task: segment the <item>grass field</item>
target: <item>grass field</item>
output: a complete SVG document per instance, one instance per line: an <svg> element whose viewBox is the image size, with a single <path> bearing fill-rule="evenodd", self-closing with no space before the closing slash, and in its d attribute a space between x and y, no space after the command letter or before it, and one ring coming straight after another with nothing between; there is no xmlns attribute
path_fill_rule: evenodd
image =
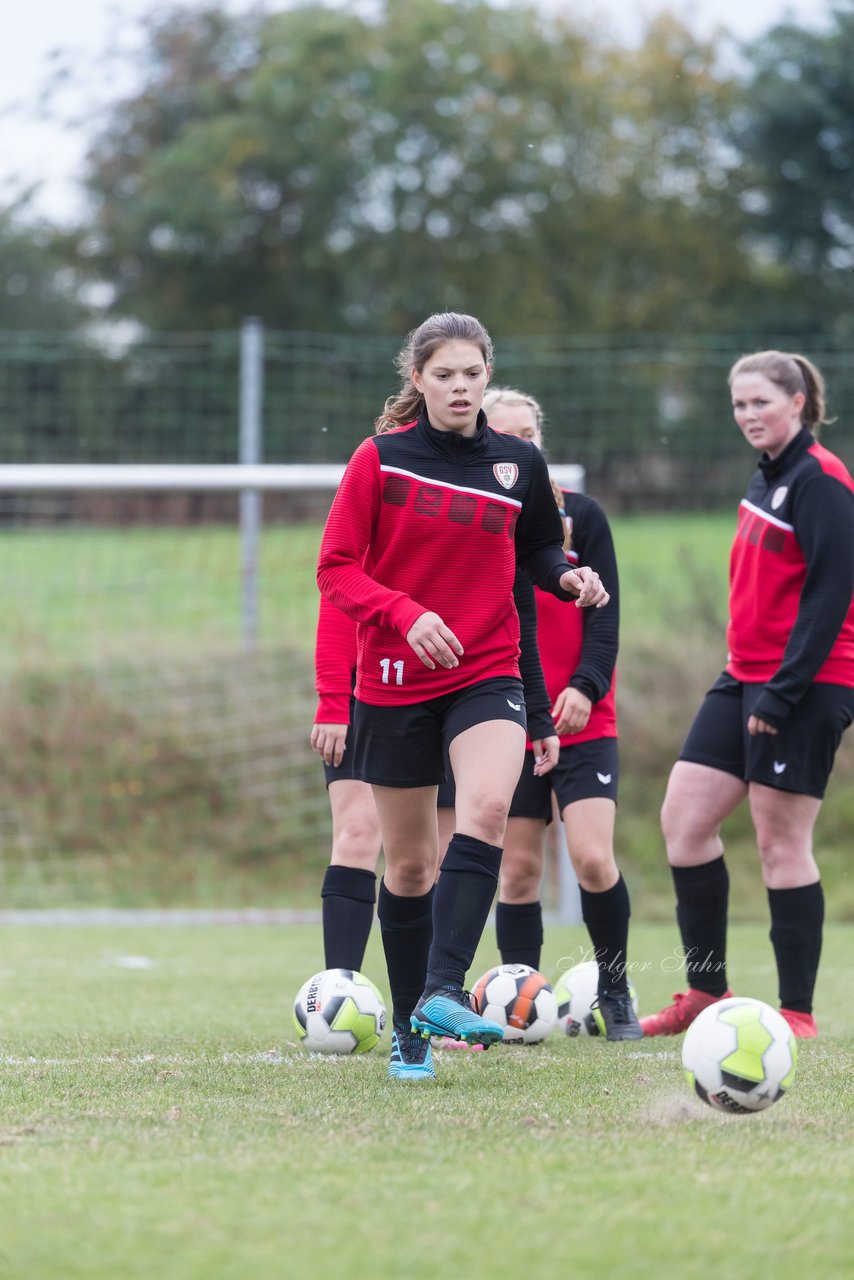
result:
<svg viewBox="0 0 854 1280"><path fill-rule="evenodd" d="M11 928L5 932L0 963L0 1275L5 1280L219 1280L413 1276L638 1278L803 1280L804 1275L847 1276L852 1255L852 1079L854 1036L850 1000L850 930L829 928L819 985L820 1040L802 1043L798 1075L792 1090L768 1112L747 1118L716 1114L691 1096L681 1075L678 1040L619 1044L551 1037L541 1046L439 1055L436 1085L403 1086L386 1081L388 1041L363 1059L315 1059L298 1048L289 1017L297 986L321 964L319 927ZM642 1013L658 1006L683 984L672 968L675 930L639 925L633 930L632 955ZM770 949L764 928L737 925L731 936L731 980L738 991L776 1003ZM553 977L586 941L580 931L549 928L542 967ZM375 933L364 968L385 990L385 974ZM495 961L490 925L474 969Z"/></svg>

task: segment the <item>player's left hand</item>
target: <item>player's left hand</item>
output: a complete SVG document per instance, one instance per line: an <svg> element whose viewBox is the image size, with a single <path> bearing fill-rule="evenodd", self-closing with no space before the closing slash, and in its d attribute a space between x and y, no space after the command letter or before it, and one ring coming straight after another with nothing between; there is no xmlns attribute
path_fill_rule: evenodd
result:
<svg viewBox="0 0 854 1280"><path fill-rule="evenodd" d="M610 599L609 593L605 588L596 572L587 565L576 569L569 570L560 577L560 585L562 589L578 596L575 602L576 607L593 607L600 608L606 605Z"/></svg>
<svg viewBox="0 0 854 1280"><path fill-rule="evenodd" d="M552 716L558 734L572 734L577 733L586 728L592 708L592 701L579 690L573 687L566 687L558 696L552 709Z"/></svg>
<svg viewBox="0 0 854 1280"><path fill-rule="evenodd" d="M767 733L771 735L777 735L779 730L774 726L754 715L749 715L747 723L748 733L752 736L762 733Z"/></svg>
<svg viewBox="0 0 854 1280"><path fill-rule="evenodd" d="M532 741L534 762L533 772L536 777L544 776L554 768L558 760L560 747L559 738L555 735Z"/></svg>

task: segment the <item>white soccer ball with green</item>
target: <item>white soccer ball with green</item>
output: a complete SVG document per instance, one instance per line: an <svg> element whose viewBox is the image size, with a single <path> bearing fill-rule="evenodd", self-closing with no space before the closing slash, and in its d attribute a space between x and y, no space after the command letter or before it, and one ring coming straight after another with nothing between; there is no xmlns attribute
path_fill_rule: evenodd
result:
<svg viewBox="0 0 854 1280"><path fill-rule="evenodd" d="M599 966L595 960L580 963L561 973L554 984L553 989L558 1005L557 1025L567 1036L574 1037L581 1035L605 1035L606 1031L602 1017L595 1005L598 992ZM628 987L635 1014L638 1010L638 997L633 985L630 981Z"/></svg>
<svg viewBox="0 0 854 1280"><path fill-rule="evenodd" d="M682 1047L682 1064L689 1086L706 1103L715 1109L734 1114L747 1114L766 1109L781 1098L794 1081L797 1062L797 1043L793 1031L779 1012L764 1002L748 997L736 996L717 1001L703 1010L686 1030Z"/></svg>
<svg viewBox="0 0 854 1280"><path fill-rule="evenodd" d="M303 984L294 1000L293 1021L301 1044L307 1051L328 1054L361 1054L370 1051L380 1040L386 1021L386 1008L380 991L372 981L360 972L347 969L333 968L316 973Z"/></svg>

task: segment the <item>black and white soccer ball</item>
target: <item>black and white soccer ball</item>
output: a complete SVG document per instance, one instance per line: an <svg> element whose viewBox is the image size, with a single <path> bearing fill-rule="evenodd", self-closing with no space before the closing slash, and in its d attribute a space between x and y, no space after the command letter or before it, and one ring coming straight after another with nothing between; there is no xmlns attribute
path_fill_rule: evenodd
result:
<svg viewBox="0 0 854 1280"><path fill-rule="evenodd" d="M561 973L553 985L558 1007L557 1025L567 1036L574 1037L582 1035L605 1035L606 1031L601 1014L596 1006L599 976L599 967L595 959L579 963ZM635 1014L638 1010L638 996L633 984L629 981L628 988Z"/></svg>
<svg viewBox="0 0 854 1280"><path fill-rule="evenodd" d="M293 1021L301 1044L307 1051L328 1054L363 1054L374 1048L381 1038L386 1022L386 1007L380 991L372 981L360 972L341 968L333 968L316 973L303 984L294 1000Z"/></svg>

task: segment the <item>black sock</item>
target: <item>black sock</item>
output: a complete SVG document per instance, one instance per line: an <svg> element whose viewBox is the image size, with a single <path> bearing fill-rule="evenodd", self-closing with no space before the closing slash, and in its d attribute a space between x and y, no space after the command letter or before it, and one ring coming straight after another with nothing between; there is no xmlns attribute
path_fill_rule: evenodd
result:
<svg viewBox="0 0 854 1280"><path fill-rule="evenodd" d="M443 986L462 987L481 937L495 893L499 872L502 849L472 837L456 833L451 838L436 887L434 906L433 940L429 956L426 991Z"/></svg>
<svg viewBox="0 0 854 1280"><path fill-rule="evenodd" d="M685 953L686 976L690 987L720 997L727 991L726 947L729 878L724 858L720 857L710 862L697 866L671 868L677 901L676 914Z"/></svg>
<svg viewBox="0 0 854 1280"><path fill-rule="evenodd" d="M630 913L630 900L625 882L621 874L614 886L603 892L593 892L580 888L582 918L588 930L599 970L598 991L614 991L625 992L627 988L626 958Z"/></svg>
<svg viewBox="0 0 854 1280"><path fill-rule="evenodd" d="M525 964L539 971L543 938L542 906L540 901L518 904L507 904L499 901L496 907L496 940L503 964Z"/></svg>
<svg viewBox="0 0 854 1280"><path fill-rule="evenodd" d="M360 970L373 921L376 895L376 875L366 870L330 864L326 870L321 891L322 905L322 920L325 967Z"/></svg>
<svg viewBox="0 0 854 1280"><path fill-rule="evenodd" d="M433 928L433 903L435 891L432 887L427 894L415 897L403 897L392 894L381 880L378 901L378 915L386 960L393 1011L393 1022L399 1026L409 1026L409 1018L425 987L427 963Z"/></svg>
<svg viewBox="0 0 854 1280"><path fill-rule="evenodd" d="M824 897L821 881L806 886L788 889L767 889L771 918L770 938L775 952L778 974L780 1007L804 1013L812 1013L813 997L821 951L824 913Z"/></svg>

